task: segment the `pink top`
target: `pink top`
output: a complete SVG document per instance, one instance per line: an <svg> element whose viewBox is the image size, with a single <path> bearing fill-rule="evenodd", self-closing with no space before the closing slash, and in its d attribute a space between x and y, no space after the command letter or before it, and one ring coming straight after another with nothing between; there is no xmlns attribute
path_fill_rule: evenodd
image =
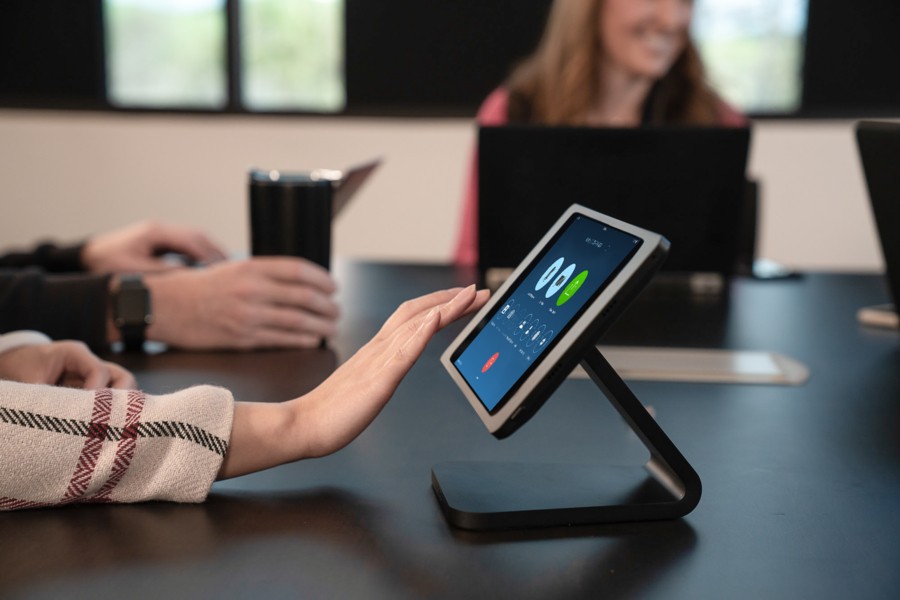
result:
<svg viewBox="0 0 900 600"><path fill-rule="evenodd" d="M462 266L475 266L478 260L478 170L477 148L473 151L469 166L469 176L464 188L463 212L459 235L454 255L454 264ZM476 116L476 123L480 126L506 125L508 121L508 91L501 87L494 90L483 102ZM719 125L729 127L741 127L748 125L748 119L723 101L719 108Z"/></svg>

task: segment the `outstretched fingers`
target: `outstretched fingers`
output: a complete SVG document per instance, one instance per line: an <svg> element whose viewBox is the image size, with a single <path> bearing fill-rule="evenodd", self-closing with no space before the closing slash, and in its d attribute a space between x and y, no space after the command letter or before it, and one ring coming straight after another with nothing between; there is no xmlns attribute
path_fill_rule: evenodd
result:
<svg viewBox="0 0 900 600"><path fill-rule="evenodd" d="M419 357L435 333L464 315L480 308L487 301L488 293L485 289L478 293L473 285L460 290L448 290L449 299L431 306L426 303L419 306L420 311L403 322L395 324L395 328L384 341L384 346L381 350L383 368L396 368L395 377L400 378L408 371ZM430 294L432 301L436 298L446 299L446 295L438 295Z"/></svg>
<svg viewBox="0 0 900 600"><path fill-rule="evenodd" d="M413 319L426 313L433 308L450 301L464 289L462 287L433 292L426 295L409 300L400 305L382 326L376 337L382 339L389 337L399 328L406 325Z"/></svg>
<svg viewBox="0 0 900 600"><path fill-rule="evenodd" d="M400 327L408 326L412 320L424 315L433 308L441 309L440 329L460 317L473 312L481 308L489 297L489 290L476 290L474 283L466 288L460 287L437 291L405 302L394 312L384 324L376 337L382 339L392 336Z"/></svg>
<svg viewBox="0 0 900 600"><path fill-rule="evenodd" d="M439 311L441 319L439 329L441 329L463 316L468 315L482 308L489 298L490 294L488 289L478 290L472 285L458 293L452 300L440 307Z"/></svg>

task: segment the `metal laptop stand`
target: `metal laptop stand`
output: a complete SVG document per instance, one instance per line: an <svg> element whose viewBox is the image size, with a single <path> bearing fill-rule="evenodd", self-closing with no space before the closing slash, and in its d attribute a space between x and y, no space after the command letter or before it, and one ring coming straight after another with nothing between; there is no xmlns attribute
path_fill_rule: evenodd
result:
<svg viewBox="0 0 900 600"><path fill-rule="evenodd" d="M696 508L701 495L701 482L696 472L596 347L592 347L580 363L590 377L650 451L650 459L645 466L646 472L636 468L602 465L453 462L437 464L432 468L432 485L445 516L451 525L467 530L492 530L594 524L680 518Z"/></svg>

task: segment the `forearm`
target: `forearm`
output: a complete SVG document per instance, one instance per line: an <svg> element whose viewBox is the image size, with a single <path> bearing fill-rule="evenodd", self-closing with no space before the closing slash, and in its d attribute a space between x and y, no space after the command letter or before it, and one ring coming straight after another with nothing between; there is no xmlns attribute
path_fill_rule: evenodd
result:
<svg viewBox="0 0 900 600"><path fill-rule="evenodd" d="M264 403L236 402L230 443L217 479L226 479L266 469L305 458L311 457L309 442L311 432L303 429L312 421L303 417L303 397L291 401L279 403Z"/></svg>

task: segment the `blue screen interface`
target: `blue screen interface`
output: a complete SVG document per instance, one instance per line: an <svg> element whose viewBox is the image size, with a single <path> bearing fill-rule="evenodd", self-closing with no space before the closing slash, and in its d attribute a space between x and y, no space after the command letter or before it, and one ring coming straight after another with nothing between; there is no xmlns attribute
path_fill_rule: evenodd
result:
<svg viewBox="0 0 900 600"><path fill-rule="evenodd" d="M485 317L487 322L455 358L454 365L490 413L498 408L540 357L599 293L641 245L641 239L582 215L574 215L549 248L490 315Z"/></svg>

